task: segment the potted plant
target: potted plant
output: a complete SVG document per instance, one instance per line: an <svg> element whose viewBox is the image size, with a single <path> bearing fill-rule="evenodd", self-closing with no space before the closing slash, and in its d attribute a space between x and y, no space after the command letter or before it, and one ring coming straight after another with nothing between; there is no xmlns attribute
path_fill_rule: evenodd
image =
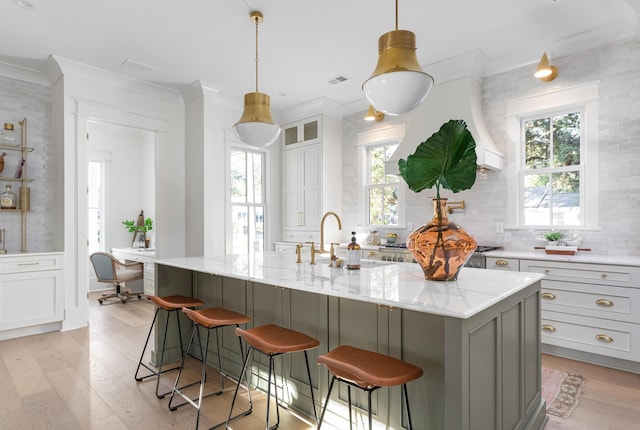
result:
<svg viewBox="0 0 640 430"><path fill-rule="evenodd" d="M448 189L454 193L471 188L475 182L477 157L475 150L475 141L463 120L451 120L442 125L440 129L425 141L419 144L415 152L404 159L399 160L399 171L409 188L416 193L428 188L436 187L436 196L433 200L434 208L433 219L410 234L407 240L407 247L422 268L427 279L432 280L456 280L460 270L476 249L477 244L472 235L448 219L446 208L447 198L440 198L440 188Z"/></svg>
<svg viewBox="0 0 640 430"><path fill-rule="evenodd" d="M121 222L129 232L134 234L132 242L132 248L135 241L137 233L140 233L140 242L144 243L144 247L148 248L150 243L150 239L146 237L146 232L153 230L153 222L151 218L144 219L144 222L140 222L142 218L139 218L138 224L132 220L125 220Z"/></svg>
<svg viewBox="0 0 640 430"><path fill-rule="evenodd" d="M548 245L557 245L559 240L563 237L562 233L558 231L551 231L543 234L544 239L547 241Z"/></svg>

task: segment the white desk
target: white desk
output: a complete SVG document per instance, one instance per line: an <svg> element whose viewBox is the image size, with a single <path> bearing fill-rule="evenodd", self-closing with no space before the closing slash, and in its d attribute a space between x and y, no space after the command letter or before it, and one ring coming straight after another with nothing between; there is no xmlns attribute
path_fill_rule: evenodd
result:
<svg viewBox="0 0 640 430"><path fill-rule="evenodd" d="M150 294L154 294L155 284L155 250L148 248L112 248L111 253L118 259L125 262L140 262L144 263L144 278L142 282L140 281L129 282L128 286L131 292L143 291L145 295ZM138 283L142 283L142 286L136 285Z"/></svg>

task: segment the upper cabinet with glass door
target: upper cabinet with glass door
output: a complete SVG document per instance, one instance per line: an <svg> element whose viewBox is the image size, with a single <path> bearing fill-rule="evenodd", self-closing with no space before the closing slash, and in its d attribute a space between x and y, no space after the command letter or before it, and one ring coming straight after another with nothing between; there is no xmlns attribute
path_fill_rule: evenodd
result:
<svg viewBox="0 0 640 430"><path fill-rule="evenodd" d="M298 121L288 124L283 127L284 143L284 149L302 144L308 144L317 143L322 141L322 115L318 115L313 117Z"/></svg>

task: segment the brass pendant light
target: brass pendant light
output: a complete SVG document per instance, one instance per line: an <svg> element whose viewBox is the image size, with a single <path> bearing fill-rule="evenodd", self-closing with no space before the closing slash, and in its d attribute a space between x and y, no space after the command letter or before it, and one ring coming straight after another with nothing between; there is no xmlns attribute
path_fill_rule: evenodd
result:
<svg viewBox="0 0 640 430"><path fill-rule="evenodd" d="M269 95L258 92L258 26L263 20L263 14L258 11L250 11L250 19L256 24L256 32L255 81L256 88L255 92L245 94L244 99L244 111L239 121L233 125L233 130L241 141L246 144L255 147L264 147L273 143L279 136L281 129L273 120L270 111L270 99Z"/></svg>
<svg viewBox="0 0 640 430"><path fill-rule="evenodd" d="M433 77L424 71L418 62L415 51L416 50L415 35L412 31L398 30L398 0L396 0L396 13L395 30L384 34L378 39L378 50L379 56L377 65L371 77L362 86L363 92L370 103L377 110L389 115L399 115L410 111L417 107L427 96L434 82Z"/></svg>

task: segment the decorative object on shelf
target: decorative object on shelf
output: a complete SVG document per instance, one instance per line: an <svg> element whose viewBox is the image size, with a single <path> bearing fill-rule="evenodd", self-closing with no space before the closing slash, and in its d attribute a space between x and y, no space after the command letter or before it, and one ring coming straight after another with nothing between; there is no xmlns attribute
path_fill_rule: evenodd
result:
<svg viewBox="0 0 640 430"><path fill-rule="evenodd" d="M548 82L554 80L558 75L558 71L557 67L550 65L546 52L544 52L541 58L535 73L534 74L535 77L540 79L543 81Z"/></svg>
<svg viewBox="0 0 640 430"><path fill-rule="evenodd" d="M378 62L372 76L363 83L362 88L367 99L375 109L389 115L399 115L411 111L424 101L434 83L434 78L423 70L418 61L415 52L416 48L415 33L405 30L398 30L398 0L395 1L395 30L383 34L378 41Z"/></svg>
<svg viewBox="0 0 640 430"><path fill-rule="evenodd" d="M150 242L151 241L147 242L146 237L146 232L153 230L153 222L151 218L144 218L144 212L142 209L136 222L132 220L125 220L121 222L130 233L134 233L131 246L133 247L138 233L140 234L139 241L139 248L148 247Z"/></svg>
<svg viewBox="0 0 640 430"><path fill-rule="evenodd" d="M4 127L1 133L0 138L0 145L15 147L19 145L16 142L16 138L14 129L14 125L11 123L4 123Z"/></svg>
<svg viewBox="0 0 640 430"><path fill-rule="evenodd" d="M11 191L11 185L6 183L5 187L5 191L0 196L0 209L16 209L17 199L16 194Z"/></svg>
<svg viewBox="0 0 640 430"><path fill-rule="evenodd" d="M431 221L412 232L407 239L407 247L422 268L426 279L442 281L456 280L460 270L475 251L477 243L473 236L461 227L448 219L446 208L447 198L440 198L440 186L455 193L471 188L475 182L477 157L475 150L475 141L463 120L451 120L442 125L440 129L425 141L419 144L415 152L404 159L399 160L399 172L411 190L417 192L436 186L436 196L433 200L434 215Z"/></svg>
<svg viewBox="0 0 640 430"><path fill-rule="evenodd" d="M24 166L26 161L25 158L22 158L18 165L17 170L16 168L15 178L17 179L21 179L23 176L24 170Z"/></svg>
<svg viewBox="0 0 640 430"><path fill-rule="evenodd" d="M24 211L29 211L30 209L30 188L28 187L21 187L20 186L18 196L19 194L19 208Z"/></svg>
<svg viewBox="0 0 640 430"><path fill-rule="evenodd" d="M250 14L251 21L255 23L256 28L255 81L255 92L245 94L244 99L244 111L239 121L233 125L233 130L241 141L246 144L255 147L264 147L273 143L278 137L281 130L279 126L273 121L270 110L270 99L269 95L258 92L258 24L263 21L263 14L258 11L251 11Z"/></svg>
<svg viewBox="0 0 640 430"><path fill-rule="evenodd" d="M387 233L386 238L386 243L392 245L390 244L395 244L395 243L397 239L397 234L395 233Z"/></svg>

